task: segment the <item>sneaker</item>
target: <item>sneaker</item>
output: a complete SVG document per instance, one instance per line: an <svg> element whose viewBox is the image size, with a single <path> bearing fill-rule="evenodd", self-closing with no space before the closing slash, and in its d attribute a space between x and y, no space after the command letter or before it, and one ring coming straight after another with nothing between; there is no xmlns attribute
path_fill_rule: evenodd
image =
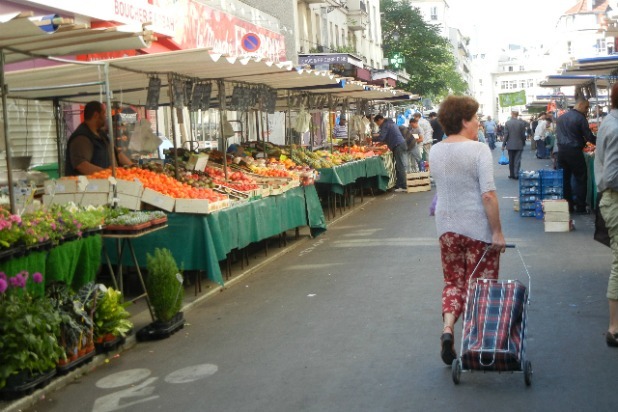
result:
<svg viewBox="0 0 618 412"><path fill-rule="evenodd" d="M406 190L408 189L398 188L393 191L399 193L404 193L408 191Z"/></svg>

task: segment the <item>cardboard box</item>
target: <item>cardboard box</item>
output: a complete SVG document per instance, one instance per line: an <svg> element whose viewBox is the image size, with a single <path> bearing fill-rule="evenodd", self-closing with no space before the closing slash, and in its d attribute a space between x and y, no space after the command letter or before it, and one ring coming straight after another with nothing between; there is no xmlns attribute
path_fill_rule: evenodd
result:
<svg viewBox="0 0 618 412"><path fill-rule="evenodd" d="M76 201L76 195L73 193L58 193L60 194L50 195L47 194L43 195L43 204L46 205L65 204Z"/></svg>
<svg viewBox="0 0 618 412"><path fill-rule="evenodd" d="M89 179L85 188L85 192L104 193L109 193L111 190L111 184L109 180L105 179Z"/></svg>
<svg viewBox="0 0 618 412"><path fill-rule="evenodd" d="M544 216L544 220L547 222L568 222L570 219L570 215L568 211L566 212L546 212Z"/></svg>
<svg viewBox="0 0 618 412"><path fill-rule="evenodd" d="M141 197L122 194L117 194L117 206L122 207L132 210L141 210Z"/></svg>
<svg viewBox="0 0 618 412"><path fill-rule="evenodd" d="M97 206L108 205L111 201L111 195L109 192L101 193L87 192L83 192L85 193L80 193L75 195L77 203L82 206L89 206L87 205Z"/></svg>
<svg viewBox="0 0 618 412"><path fill-rule="evenodd" d="M56 194L77 193L78 191L78 181L73 179L60 179L56 180L48 180L44 182L45 194L50 195Z"/></svg>
<svg viewBox="0 0 618 412"><path fill-rule="evenodd" d="M138 197L142 195L144 188L142 184L138 180L132 181L120 180L116 180L116 194L122 194L132 196L136 196Z"/></svg>
<svg viewBox="0 0 618 412"><path fill-rule="evenodd" d="M568 203L565 199L560 199L562 200L544 200L542 203L544 212L569 212L569 208Z"/></svg>
<svg viewBox="0 0 618 412"><path fill-rule="evenodd" d="M176 199L175 210L176 213L187 213L202 214L206 214L210 212L209 207L210 202L205 199Z"/></svg>
<svg viewBox="0 0 618 412"><path fill-rule="evenodd" d="M572 220L564 222L556 222L546 221L544 222L545 232L568 232L573 229L571 228L573 227Z"/></svg>
<svg viewBox="0 0 618 412"><path fill-rule="evenodd" d="M186 169L191 170L204 171L207 165L209 157L208 153L200 153L198 154L191 154L186 164Z"/></svg>
<svg viewBox="0 0 618 412"><path fill-rule="evenodd" d="M209 212L211 213L219 210L224 209L230 206L230 202L229 198L220 201L214 202L209 203Z"/></svg>
<svg viewBox="0 0 618 412"><path fill-rule="evenodd" d="M146 203L166 211L171 212L174 210L176 199L162 194L158 192L148 188L146 188L142 194L142 202Z"/></svg>

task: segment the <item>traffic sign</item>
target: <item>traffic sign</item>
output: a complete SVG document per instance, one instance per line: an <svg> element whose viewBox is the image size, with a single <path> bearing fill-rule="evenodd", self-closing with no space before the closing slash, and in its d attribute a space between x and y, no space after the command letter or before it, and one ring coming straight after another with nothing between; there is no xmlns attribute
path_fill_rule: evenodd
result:
<svg viewBox="0 0 618 412"><path fill-rule="evenodd" d="M258 35L254 33L247 33L242 37L241 42L241 47L247 52L256 52L259 48L261 44L261 41Z"/></svg>

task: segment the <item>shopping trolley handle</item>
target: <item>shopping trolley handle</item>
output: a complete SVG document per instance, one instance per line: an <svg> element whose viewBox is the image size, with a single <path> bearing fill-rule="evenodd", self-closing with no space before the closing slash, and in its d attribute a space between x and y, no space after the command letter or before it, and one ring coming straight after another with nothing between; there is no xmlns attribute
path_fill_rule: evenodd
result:
<svg viewBox="0 0 618 412"><path fill-rule="evenodd" d="M516 245L514 244L507 244L506 243L505 248L516 248Z"/></svg>

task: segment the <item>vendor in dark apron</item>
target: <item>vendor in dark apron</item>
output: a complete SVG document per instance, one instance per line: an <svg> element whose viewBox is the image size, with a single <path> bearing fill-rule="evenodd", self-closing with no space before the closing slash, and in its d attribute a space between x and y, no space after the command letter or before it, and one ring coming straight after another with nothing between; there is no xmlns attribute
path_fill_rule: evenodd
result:
<svg viewBox="0 0 618 412"><path fill-rule="evenodd" d="M110 142L108 136L101 130L105 126L106 116L106 109L99 101L93 101L86 104L84 111L84 122L82 122L70 137L67 143L65 170L65 175L69 176L84 175L88 175L110 167L114 161L123 166L129 166L134 163L125 155L121 152L115 150L115 160L110 157Z"/></svg>

